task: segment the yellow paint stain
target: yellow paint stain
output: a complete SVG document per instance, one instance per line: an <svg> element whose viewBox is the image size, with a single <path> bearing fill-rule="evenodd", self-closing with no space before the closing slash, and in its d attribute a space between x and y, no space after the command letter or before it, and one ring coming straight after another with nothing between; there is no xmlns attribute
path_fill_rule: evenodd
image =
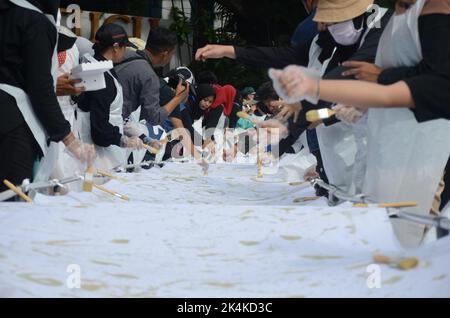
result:
<svg viewBox="0 0 450 318"><path fill-rule="evenodd" d="M231 283L223 282L214 281L210 281L205 284L215 287L224 288L226 289L235 287L235 284Z"/></svg>
<svg viewBox="0 0 450 318"><path fill-rule="evenodd" d="M241 244L245 246L254 246L260 244L260 242L254 241L240 241L240 245Z"/></svg>
<svg viewBox="0 0 450 318"><path fill-rule="evenodd" d="M80 243L80 241L76 241L62 240L51 240L53 241L48 241L45 243L46 245L55 246L70 246L74 244L75 243Z"/></svg>
<svg viewBox="0 0 450 318"><path fill-rule="evenodd" d="M198 254L199 257L211 257L223 255L219 253L201 253L203 254Z"/></svg>
<svg viewBox="0 0 450 318"><path fill-rule="evenodd" d="M114 263L106 261L94 260L92 260L92 263L100 265L109 266L121 267L121 265Z"/></svg>
<svg viewBox="0 0 450 318"><path fill-rule="evenodd" d="M52 278L44 277L39 276L39 274L33 274L29 273L25 274L22 274L18 276L30 282L41 285L56 287L62 286L63 284L62 282Z"/></svg>
<svg viewBox="0 0 450 318"><path fill-rule="evenodd" d="M442 275L433 277L433 281L436 281L443 280L448 276L445 274Z"/></svg>
<svg viewBox="0 0 450 318"><path fill-rule="evenodd" d="M112 240L111 243L118 244L128 244L129 242L129 240L125 239L114 239L116 240Z"/></svg>
<svg viewBox="0 0 450 318"><path fill-rule="evenodd" d="M92 282L92 283L83 284L81 285L81 289L88 291L93 292L97 291L105 287L105 285L104 284Z"/></svg>
<svg viewBox="0 0 450 318"><path fill-rule="evenodd" d="M357 269L366 268L371 264L367 263L360 263L362 264L357 264L345 267L346 270L350 270Z"/></svg>
<svg viewBox="0 0 450 318"><path fill-rule="evenodd" d="M301 236L289 235L280 235L280 236L282 239L290 241L301 240L302 238Z"/></svg>
<svg viewBox="0 0 450 318"><path fill-rule="evenodd" d="M108 274L108 275L118 278L123 279L127 279L136 280L139 278L135 276L130 274L116 273L118 274Z"/></svg>
<svg viewBox="0 0 450 318"><path fill-rule="evenodd" d="M384 284L391 285L396 283L402 280L404 278L401 276L394 276L389 279L385 281L384 280L382 284Z"/></svg>

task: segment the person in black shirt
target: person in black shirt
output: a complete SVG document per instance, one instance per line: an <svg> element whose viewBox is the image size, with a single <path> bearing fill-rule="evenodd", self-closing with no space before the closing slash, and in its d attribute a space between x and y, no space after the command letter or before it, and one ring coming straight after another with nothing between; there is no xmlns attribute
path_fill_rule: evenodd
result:
<svg viewBox="0 0 450 318"><path fill-rule="evenodd" d="M84 162L91 162L96 153L92 146L81 144L71 132L70 124L65 120L55 94L54 80L51 73L52 63L52 57L56 46L57 32L55 26L44 14L50 14L55 20L60 1L21 0L19 5L6 0L0 0L0 83L4 88L0 88L0 180L7 179L13 183L19 184L26 178L31 179L34 161L40 156L44 155L44 150L42 144L63 141L67 148L75 157ZM42 126L46 140L42 143L37 135L33 134L29 121L24 117L24 113L18 108L24 105L5 90L6 86L24 92L29 99L34 115L29 111L26 116L35 117L38 123ZM0 191L5 189L1 181Z"/></svg>
<svg viewBox="0 0 450 318"><path fill-rule="evenodd" d="M89 113L90 128L90 132L82 131L82 135L90 135L95 145L104 148L109 148L109 150L118 150L114 146L125 148L141 149L144 146L142 140L138 137L128 137L122 134L123 122L122 114L123 98L120 84L117 80L117 75L113 69L104 73L106 87L100 90L87 92L81 95L78 101L78 107L84 112ZM105 24L96 32L96 42L94 46L95 55L92 61L103 61L110 60L117 63L123 59L125 52L126 46L135 46L128 39L126 32L121 26L114 24ZM111 158L112 154L106 154L107 158ZM126 162L119 162L113 161L117 164Z"/></svg>

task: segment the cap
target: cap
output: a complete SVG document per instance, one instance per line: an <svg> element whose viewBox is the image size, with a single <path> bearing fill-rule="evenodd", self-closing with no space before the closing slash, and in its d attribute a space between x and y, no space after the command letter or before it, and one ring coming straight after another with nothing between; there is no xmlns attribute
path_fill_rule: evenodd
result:
<svg viewBox="0 0 450 318"><path fill-rule="evenodd" d="M123 27L113 23L108 24L103 24L98 30L95 36L95 42L101 45L108 46L112 46L115 44L123 45L137 49L137 46L130 42L127 34Z"/></svg>
<svg viewBox="0 0 450 318"><path fill-rule="evenodd" d="M241 91L241 95L245 97L245 96L249 95L256 94L255 89L252 87L246 87Z"/></svg>

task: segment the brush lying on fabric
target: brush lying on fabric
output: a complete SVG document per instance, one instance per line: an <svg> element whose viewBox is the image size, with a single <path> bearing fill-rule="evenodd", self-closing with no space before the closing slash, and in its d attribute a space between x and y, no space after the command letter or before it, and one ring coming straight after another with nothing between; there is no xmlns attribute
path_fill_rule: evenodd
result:
<svg viewBox="0 0 450 318"><path fill-rule="evenodd" d="M91 166L86 169L86 170L83 183L83 191L86 192L92 192L93 186L93 184L94 168Z"/></svg>
<svg viewBox="0 0 450 318"><path fill-rule="evenodd" d="M5 180L7 179L3 180L3 183L11 190L25 201L29 203L31 203L34 201L24 193L23 193L21 189L17 187L13 184L7 180Z"/></svg>
<svg viewBox="0 0 450 318"><path fill-rule="evenodd" d="M295 203L299 203L313 201L320 199L320 197L316 196L313 196L309 197L304 197L296 198L292 201Z"/></svg>
<svg viewBox="0 0 450 318"><path fill-rule="evenodd" d="M417 258L413 257L402 258L398 257L391 257L379 254L375 254L373 257L374 262L380 264L386 264L399 269L404 270L409 270L414 268L418 266L419 261Z"/></svg>
<svg viewBox="0 0 450 318"><path fill-rule="evenodd" d="M67 184L79 181L84 178L81 176L72 176L74 177L69 177L61 180L55 179L50 180L45 182L40 182L30 183L26 180L19 186L15 186L18 188L24 193L33 192L38 190L51 188L55 187L59 187L63 188ZM8 190L0 193L0 202L10 199L18 194L12 190ZM28 193L29 198L33 196Z"/></svg>
<svg viewBox="0 0 450 318"><path fill-rule="evenodd" d="M359 203L355 203L353 206L353 207L360 208L377 207L382 208L400 208L411 207L415 207L417 206L417 202L394 202L392 203L381 203L377 204Z"/></svg>
<svg viewBox="0 0 450 318"><path fill-rule="evenodd" d="M111 195L119 198L123 200L128 201L130 200L128 196L124 195L118 193L108 189L100 185L93 183L93 187L95 187L95 188Z"/></svg>
<svg viewBox="0 0 450 318"><path fill-rule="evenodd" d="M158 154L160 150L161 149L157 149L154 147L144 144L143 147L144 148L152 154Z"/></svg>
<svg viewBox="0 0 450 318"><path fill-rule="evenodd" d="M323 109L313 110L308 111L306 114L306 120L309 122L315 122L321 120L326 119L336 114L336 112L330 109L326 108Z"/></svg>
<svg viewBox="0 0 450 318"><path fill-rule="evenodd" d="M310 182L309 181L306 181L302 182L289 182L288 184L291 186L303 186L310 185Z"/></svg>

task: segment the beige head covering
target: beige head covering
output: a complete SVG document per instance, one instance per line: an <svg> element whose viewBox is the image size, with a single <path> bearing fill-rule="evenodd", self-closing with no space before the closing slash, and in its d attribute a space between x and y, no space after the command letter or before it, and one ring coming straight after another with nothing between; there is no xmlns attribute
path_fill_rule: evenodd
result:
<svg viewBox="0 0 450 318"><path fill-rule="evenodd" d="M330 23L336 23L345 21L350 20L361 15L366 12L369 8L374 2L374 0L318 0L317 10L313 21L319 22Z"/></svg>

